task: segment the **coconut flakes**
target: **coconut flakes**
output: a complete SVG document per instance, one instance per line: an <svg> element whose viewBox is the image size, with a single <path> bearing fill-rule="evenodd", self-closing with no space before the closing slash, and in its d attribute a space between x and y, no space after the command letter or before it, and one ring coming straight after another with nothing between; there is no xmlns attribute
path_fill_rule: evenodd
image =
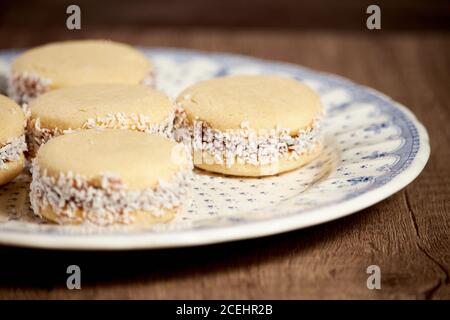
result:
<svg viewBox="0 0 450 320"><path fill-rule="evenodd" d="M12 74L8 82L8 95L14 100L19 103L28 103L31 99L35 98L44 93L50 90L50 86L52 82L51 79L44 78L34 73L26 72L21 72L23 73ZM144 85L150 87L155 87L155 76L153 71L150 71L140 83Z"/></svg>
<svg viewBox="0 0 450 320"><path fill-rule="evenodd" d="M127 114L120 112L115 114L109 113L105 117L89 118L82 127L82 129L102 129L106 128L119 129L124 129L154 134L159 134L169 138L172 137L174 113L171 113L165 120L160 123L152 123L150 117L146 115L133 113Z"/></svg>
<svg viewBox="0 0 450 320"><path fill-rule="evenodd" d="M51 80L49 79L43 78L34 73L22 72L24 73L13 74L10 78L8 84L8 94L11 98L19 103L26 103L40 95L50 90Z"/></svg>
<svg viewBox="0 0 450 320"><path fill-rule="evenodd" d="M191 123L187 118L186 113L179 107L175 111L174 130L174 137L177 141L181 141L190 146L194 155L194 162L199 163L199 158L195 155L200 152L202 156L200 161L212 162L216 164L223 164L230 168L235 163L243 164L260 165L273 164L278 162L280 158L285 158L293 160L298 159L301 155L309 153L313 151L319 142L320 136L320 120L318 119L313 121L309 128L300 131L294 136L290 136L290 128L279 128L267 130L255 130L250 128L248 121L243 121L238 129L228 129L223 131L212 128L205 122L195 118Z"/></svg>
<svg viewBox="0 0 450 320"><path fill-rule="evenodd" d="M30 195L30 199L33 211L36 215L41 217L41 210L50 206L59 221L65 219L75 222L82 222L86 221L101 225L108 225L116 223L129 224L133 222L132 212L139 211L144 211L157 217L164 216L168 210L176 210L182 207L183 202L189 191L189 187L192 176L190 168L182 169L169 181L159 181L156 188L148 188L138 191L129 190L120 178L110 173L102 173L99 185L94 185L83 176L69 172L65 174L61 172L57 178L48 175L46 170L41 170L35 159L32 165L32 179ZM81 213L81 218L77 214Z"/></svg>
<svg viewBox="0 0 450 320"><path fill-rule="evenodd" d="M104 128L131 130L154 134L159 134L170 139L173 135L173 122L174 114L172 113L163 121L160 123L152 124L150 121L150 117L140 114L135 114L115 113L117 114L108 113L105 117L89 118L83 125L81 129L106 129ZM34 157L40 146L52 138L64 134L72 133L75 129L68 129L64 130L57 128L51 129L41 127L40 118L36 118L28 121L27 130L27 140L29 147L29 156Z"/></svg>
<svg viewBox="0 0 450 320"><path fill-rule="evenodd" d="M27 150L27 146L25 140L25 136L23 135L17 138L13 138L9 139L7 143L2 147L0 149L0 170L5 168L8 162L15 161L19 160L25 151Z"/></svg>

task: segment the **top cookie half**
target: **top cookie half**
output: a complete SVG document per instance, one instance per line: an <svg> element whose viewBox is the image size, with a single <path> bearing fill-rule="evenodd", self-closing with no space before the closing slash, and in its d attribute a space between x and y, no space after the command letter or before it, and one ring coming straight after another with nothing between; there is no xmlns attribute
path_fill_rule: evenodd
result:
<svg viewBox="0 0 450 320"><path fill-rule="evenodd" d="M242 75L217 78L201 82L190 87L179 95L177 102L184 110L189 120L199 119L208 123L211 128L223 131L230 129L238 129L242 127L243 122L250 128L257 130L263 129L288 128L291 135L310 125L323 114L320 100L317 94L307 86L293 79L270 75Z"/></svg>
<svg viewBox="0 0 450 320"><path fill-rule="evenodd" d="M32 98L42 93L53 89L84 84L109 83L139 84L145 82L152 73L152 67L150 61L140 52L125 44L103 40L78 40L52 43L30 49L18 57L12 64L10 90L14 98Z"/></svg>

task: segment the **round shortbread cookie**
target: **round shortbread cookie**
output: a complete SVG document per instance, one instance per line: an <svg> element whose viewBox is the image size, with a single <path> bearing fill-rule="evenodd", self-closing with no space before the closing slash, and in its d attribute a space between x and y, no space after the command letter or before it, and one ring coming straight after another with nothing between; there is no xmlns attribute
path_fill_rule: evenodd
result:
<svg viewBox="0 0 450 320"><path fill-rule="evenodd" d="M62 134L68 130L79 129L106 128L123 129L139 131L150 133L158 133L170 137L172 132L174 109L168 97L163 93L154 89L141 85L113 84L94 84L58 89L44 94L33 100L29 105L30 115L27 128L32 156L40 146L54 136Z"/></svg>
<svg viewBox="0 0 450 320"><path fill-rule="evenodd" d="M231 76L202 81L184 90L177 99L177 103L182 107L190 120L198 118L207 123L214 129L224 131L228 129L240 129L242 122L246 122L250 128L257 130L262 129L289 128L291 134L295 134L298 130L311 125L312 121L321 115L322 109L319 97L312 89L296 80L279 76L265 75L252 76L248 75Z"/></svg>
<svg viewBox="0 0 450 320"><path fill-rule="evenodd" d="M13 63L11 69L11 78L10 91L14 98L26 101L47 91L59 88L86 84L107 83L114 83L137 84L146 83L151 80L153 70L150 61L140 52L129 45L105 40L77 40L51 43L30 49L18 57Z"/></svg>
<svg viewBox="0 0 450 320"><path fill-rule="evenodd" d="M24 163L24 159L23 155L26 150L26 146L24 134L24 129L25 115L19 106L12 100L0 94L0 185L7 183L13 179L22 171Z"/></svg>
<svg viewBox="0 0 450 320"><path fill-rule="evenodd" d="M183 146L163 137L144 133L121 130L93 130L79 131L54 138L40 148L33 162L33 177L30 196L33 209L36 214L61 223L82 223L88 221L102 225L118 223L146 223L166 221L179 210L186 196L191 168L189 158Z"/></svg>
<svg viewBox="0 0 450 320"><path fill-rule="evenodd" d="M305 84L290 78L272 75L242 75L217 78L200 82L184 90L177 98L178 107L175 124L176 140L187 142L192 146L195 166L214 172L242 176L260 176L271 175L295 169L307 163L316 157L321 148L320 129L320 119L323 112L319 96Z"/></svg>

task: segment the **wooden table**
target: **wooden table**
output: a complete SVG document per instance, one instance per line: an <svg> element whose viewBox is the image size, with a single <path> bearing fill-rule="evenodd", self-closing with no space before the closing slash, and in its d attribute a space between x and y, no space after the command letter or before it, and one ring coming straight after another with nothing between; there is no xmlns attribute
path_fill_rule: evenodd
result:
<svg viewBox="0 0 450 320"><path fill-rule="evenodd" d="M113 29L71 33L70 37L105 37L138 45L187 47L211 51L226 51L297 63L319 70L335 73L380 90L409 107L426 126L431 138L432 154L424 171L410 186L375 206L343 219L311 228L259 239L193 248L151 251L117 252L69 252L36 250L0 247L0 298L76 298L95 299L99 298L190 299L302 299L331 298L382 299L393 298L450 299L450 145L450 34L428 32L407 33L363 32L313 32L256 30L250 31L237 30L155 29ZM0 47L25 47L68 37L66 30L44 29L34 33L24 29L2 29L0 33ZM66 266L77 263L82 268L82 290L66 290ZM366 268L373 263L381 267L381 290L368 290Z"/></svg>

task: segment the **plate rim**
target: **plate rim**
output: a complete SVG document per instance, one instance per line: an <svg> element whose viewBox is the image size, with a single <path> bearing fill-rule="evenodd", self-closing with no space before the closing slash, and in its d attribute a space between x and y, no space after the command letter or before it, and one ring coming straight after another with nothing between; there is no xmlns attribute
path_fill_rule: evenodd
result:
<svg viewBox="0 0 450 320"><path fill-rule="evenodd" d="M384 184L364 193L336 204L330 204L298 214L277 217L275 225L273 219L258 221L253 221L239 225L189 230L181 230L169 233L144 233L125 235L104 234L83 236L79 235L69 235L57 236L45 233L26 233L12 231L4 232L0 229L0 244L23 247L62 250L122 250L161 249L204 245L258 238L310 227L348 216L380 202L399 191L415 180L423 170L431 153L428 133L425 127L407 107L375 89L367 86L358 84L347 78L334 74L312 69L296 64L225 52L211 52L192 49L155 47L139 47L139 49L156 52L161 51L170 51L174 53L183 53L216 56L227 58L242 58L252 61L290 67L310 72L343 82L369 92L399 108L416 127L419 140L419 147L415 156L408 166L389 181ZM0 56L17 53L22 49L0 50Z"/></svg>

